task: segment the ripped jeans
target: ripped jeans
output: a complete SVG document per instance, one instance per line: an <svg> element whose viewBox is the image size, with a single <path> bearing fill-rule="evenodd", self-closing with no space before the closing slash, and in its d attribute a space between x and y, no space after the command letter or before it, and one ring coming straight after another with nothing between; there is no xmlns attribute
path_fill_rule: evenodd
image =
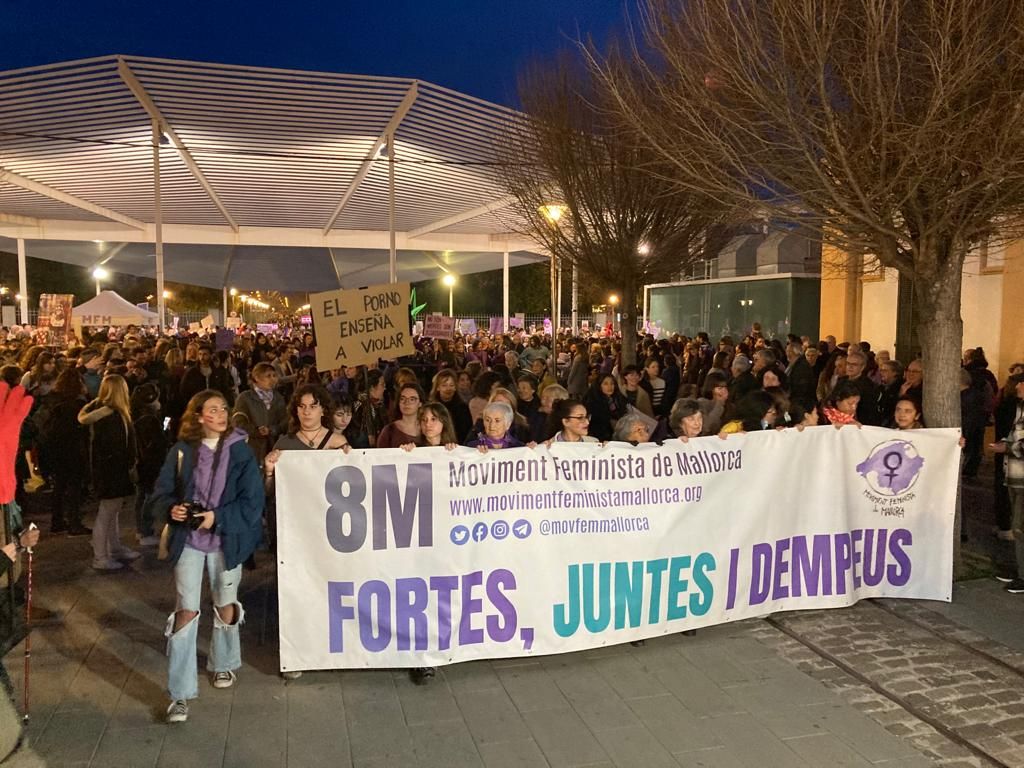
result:
<svg viewBox="0 0 1024 768"><path fill-rule="evenodd" d="M184 626L175 633L176 612L168 617L165 631L169 659L168 692L173 700L186 700L198 697L197 643L204 565L209 578L214 609L214 626L207 666L209 672L234 671L241 666L239 626L244 621L244 610L236 600L242 571L241 563L231 570L226 570L223 552L205 553L186 545L175 566L176 611L191 611L197 614ZM222 622L217 608L235 605L235 620L229 625Z"/></svg>

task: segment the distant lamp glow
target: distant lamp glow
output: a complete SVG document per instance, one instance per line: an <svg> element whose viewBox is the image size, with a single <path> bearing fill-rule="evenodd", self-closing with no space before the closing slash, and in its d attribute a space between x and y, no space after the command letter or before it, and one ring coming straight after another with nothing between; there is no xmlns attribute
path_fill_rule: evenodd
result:
<svg viewBox="0 0 1024 768"><path fill-rule="evenodd" d="M165 300L173 298L172 297L172 292L168 290L163 290L162 295Z"/></svg>
<svg viewBox="0 0 1024 768"><path fill-rule="evenodd" d="M539 207L538 211L553 225L557 225L565 210L565 206L558 204L547 204Z"/></svg>
<svg viewBox="0 0 1024 768"><path fill-rule="evenodd" d="M448 287L452 287L457 283L457 279L454 275L449 273L444 276L442 280L443 284Z"/></svg>
<svg viewBox="0 0 1024 768"><path fill-rule="evenodd" d="M616 306L619 302L619 297L615 294L611 294L608 300L610 305Z"/></svg>
<svg viewBox="0 0 1024 768"><path fill-rule="evenodd" d="M97 267L92 271L92 276L97 280L103 280L109 277L109 271L102 267Z"/></svg>
<svg viewBox="0 0 1024 768"><path fill-rule="evenodd" d="M245 294L240 295L240 300L243 304L248 302L249 300L249 296Z"/></svg>
<svg viewBox="0 0 1024 768"><path fill-rule="evenodd" d="M232 287L229 291L229 295L233 297L237 295L238 293L237 289Z"/></svg>
<svg viewBox="0 0 1024 768"><path fill-rule="evenodd" d="M651 251L651 248L649 244L645 242L641 242L638 246L637 251L640 255L645 256L649 255Z"/></svg>
<svg viewBox="0 0 1024 768"><path fill-rule="evenodd" d="M6 286L2 286L1 288L0 286L0 295L6 295L9 291L9 290Z"/></svg>
<svg viewBox="0 0 1024 768"><path fill-rule="evenodd" d="M18 301L22 301L23 297L23 295L19 293L15 295L15 299Z"/></svg>

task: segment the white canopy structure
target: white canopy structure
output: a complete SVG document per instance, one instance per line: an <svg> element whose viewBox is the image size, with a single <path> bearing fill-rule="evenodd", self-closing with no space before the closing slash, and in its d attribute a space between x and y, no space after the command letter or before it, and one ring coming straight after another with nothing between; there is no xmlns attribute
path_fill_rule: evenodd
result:
<svg viewBox="0 0 1024 768"><path fill-rule="evenodd" d="M544 259L533 242L519 235L497 176L495 144L507 123L520 117L515 111L419 80L234 66L126 56L110 56L0 72L0 247L38 257L157 278L157 296L162 296L164 278L205 286L310 291L442 276L507 267Z"/></svg>
<svg viewBox="0 0 1024 768"><path fill-rule="evenodd" d="M103 290L96 297L72 308L72 322L77 325L92 326L120 326L133 325L152 326L158 324L159 318L157 313L146 310L131 303L112 290Z"/></svg>

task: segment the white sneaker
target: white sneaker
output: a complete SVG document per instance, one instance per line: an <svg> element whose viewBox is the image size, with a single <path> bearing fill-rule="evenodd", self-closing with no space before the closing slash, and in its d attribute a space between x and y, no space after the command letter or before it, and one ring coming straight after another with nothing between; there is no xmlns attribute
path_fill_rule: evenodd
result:
<svg viewBox="0 0 1024 768"><path fill-rule="evenodd" d="M298 679L302 677L303 671L285 671L280 673L283 679L289 680L293 680Z"/></svg>
<svg viewBox="0 0 1024 768"><path fill-rule="evenodd" d="M112 559L94 559L92 565L95 570L104 571L114 571L122 569L125 567L122 562Z"/></svg>
<svg viewBox="0 0 1024 768"><path fill-rule="evenodd" d="M126 547L122 547L121 549L117 550L113 553L113 557L118 560L125 561L133 561L141 557L141 553Z"/></svg>
<svg viewBox="0 0 1024 768"><path fill-rule="evenodd" d="M212 682L213 688L224 689L231 687L234 683L237 676L233 671L216 672Z"/></svg>
<svg viewBox="0 0 1024 768"><path fill-rule="evenodd" d="M140 546L147 547L158 546L160 542L160 537L155 535L148 536L141 536L137 537L137 541Z"/></svg>
<svg viewBox="0 0 1024 768"><path fill-rule="evenodd" d="M187 702L184 700L173 700L167 710L167 723L178 723L187 721L189 711Z"/></svg>

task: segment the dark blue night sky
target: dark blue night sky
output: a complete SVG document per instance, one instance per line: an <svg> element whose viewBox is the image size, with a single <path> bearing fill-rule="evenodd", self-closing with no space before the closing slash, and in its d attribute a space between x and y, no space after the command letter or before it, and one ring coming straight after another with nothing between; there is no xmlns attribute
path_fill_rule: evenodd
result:
<svg viewBox="0 0 1024 768"><path fill-rule="evenodd" d="M147 0L0 0L0 28L3 32L0 48L0 70L116 53L239 64L419 78L500 103L514 104L516 75L533 57L550 55L576 37L590 35L603 41L611 30L624 27L624 0L384 0L377 2L286 0L219 0L166 2Z"/></svg>

